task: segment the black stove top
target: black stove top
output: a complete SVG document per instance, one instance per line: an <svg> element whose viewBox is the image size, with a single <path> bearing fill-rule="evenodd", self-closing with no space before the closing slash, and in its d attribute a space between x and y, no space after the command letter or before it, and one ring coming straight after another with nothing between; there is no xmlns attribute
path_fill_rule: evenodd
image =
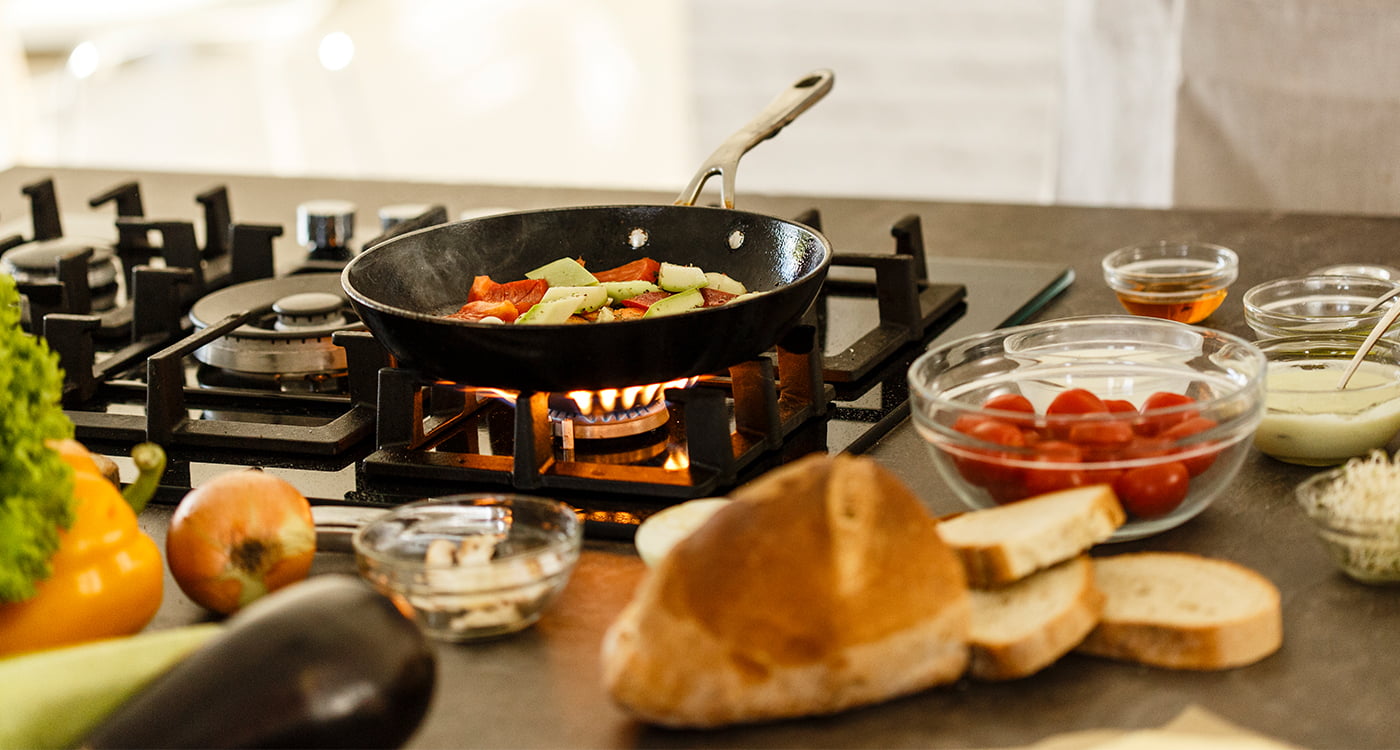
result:
<svg viewBox="0 0 1400 750"><path fill-rule="evenodd" d="M665 392L660 409L633 428L582 426L578 417L551 417L550 395L533 394L516 401L397 369L345 304L335 269L360 248L345 246L346 213L302 212L313 224L297 228L308 256L290 272L275 274L270 242L283 228L233 222L225 189L201 192L205 246L196 244L196 221L153 221L141 215L139 186L126 182L90 200L91 205L118 204L113 244L63 237L53 185L43 180L25 187L31 203L33 232L1 241L0 267L27 272L21 287L30 300L30 325L59 352L68 375L64 403L81 440L127 465L124 457L134 443L151 439L165 446L171 461L157 501L175 502L193 485L235 467L255 465L285 477L316 502L388 506L427 496L473 491L518 491L557 496L581 509L594 536L626 536L650 513L681 500L719 494L774 466L813 451L863 452L907 417L906 367L929 343L1023 321L1071 283L1069 270L1048 264L947 259L925 254L917 215L893 224L890 248L835 249L829 281L805 321L767 355ZM448 219L440 205L397 212L374 241ZM820 230L822 216L814 210L793 218Z"/></svg>

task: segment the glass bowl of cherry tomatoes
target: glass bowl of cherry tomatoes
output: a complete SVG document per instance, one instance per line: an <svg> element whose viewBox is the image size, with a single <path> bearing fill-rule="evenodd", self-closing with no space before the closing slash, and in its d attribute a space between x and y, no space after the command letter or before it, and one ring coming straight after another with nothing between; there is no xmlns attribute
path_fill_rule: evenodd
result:
<svg viewBox="0 0 1400 750"><path fill-rule="evenodd" d="M913 362L909 371L913 419L941 475L965 504L974 509L1015 502L1032 496L1089 484L1111 484L1129 517L1112 541L1137 539L1181 525L1205 510L1236 476L1263 414L1266 356L1256 345L1234 335L1162 319L1114 315L1061 319L974 335L932 348Z"/></svg>

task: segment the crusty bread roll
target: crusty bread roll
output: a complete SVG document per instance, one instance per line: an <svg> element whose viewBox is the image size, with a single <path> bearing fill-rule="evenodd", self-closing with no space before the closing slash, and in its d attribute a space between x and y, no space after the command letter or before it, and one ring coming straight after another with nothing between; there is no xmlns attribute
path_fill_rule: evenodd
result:
<svg viewBox="0 0 1400 750"><path fill-rule="evenodd" d="M1001 588L972 591L971 659L968 674L981 680L1009 680L1034 674L1052 663L1081 643L1098 622L1104 603L1104 596L1094 585L1094 566L1088 555L1081 555Z"/></svg>
<svg viewBox="0 0 1400 750"><path fill-rule="evenodd" d="M946 520L939 526L940 535L955 551L965 565L970 584L976 587L996 587L1021 579L1039 570L1075 557L1108 538L1126 522L1126 514L1109 484L1082 486L1036 496L1001 506L968 512Z"/></svg>
<svg viewBox="0 0 1400 750"><path fill-rule="evenodd" d="M964 571L936 531L937 522L905 485L871 459L815 454L775 470L730 494L733 501L675 546L643 580L634 597L605 635L602 651L605 687L616 702L642 719L662 725L702 727L829 713L898 696L956 680L966 667L969 602Z"/></svg>
<svg viewBox="0 0 1400 750"><path fill-rule="evenodd" d="M1242 666L1256 662L1275 652L1282 645L1282 618L1279 592L1271 581L1249 568L1227 561L1187 553L1139 552L1094 559L1096 584L1107 598L1099 623L1077 650L1084 653L1175 669L1211 670Z"/></svg>

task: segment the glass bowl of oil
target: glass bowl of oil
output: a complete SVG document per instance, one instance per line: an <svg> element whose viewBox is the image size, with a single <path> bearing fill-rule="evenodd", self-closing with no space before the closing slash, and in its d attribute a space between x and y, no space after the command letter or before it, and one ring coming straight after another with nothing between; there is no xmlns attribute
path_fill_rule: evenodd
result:
<svg viewBox="0 0 1400 750"><path fill-rule="evenodd" d="M1231 249L1214 244L1190 241L1159 241L1121 248L1107 255L1102 262L1104 278L1125 309L1132 314L1193 324L1204 320L1220 307L1227 295L1229 287L1238 277L1238 255Z"/></svg>

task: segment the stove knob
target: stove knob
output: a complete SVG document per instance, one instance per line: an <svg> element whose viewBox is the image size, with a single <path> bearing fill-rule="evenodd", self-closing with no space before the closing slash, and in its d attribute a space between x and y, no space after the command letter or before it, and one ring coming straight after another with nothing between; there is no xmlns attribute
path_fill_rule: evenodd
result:
<svg viewBox="0 0 1400 750"><path fill-rule="evenodd" d="M274 328L280 331L333 328L345 326L347 322L342 312L344 301L339 295L325 292L303 292L283 297L274 302L272 309L277 316Z"/></svg>
<svg viewBox="0 0 1400 750"><path fill-rule="evenodd" d="M404 222L418 217L431 208L429 204L397 204L381 207L378 212L378 217L380 222L381 232L386 232Z"/></svg>
<svg viewBox="0 0 1400 750"><path fill-rule="evenodd" d="M338 200L318 200L301 203L297 208L297 221L298 241L307 248L311 258L315 260L348 260L351 255L350 242L353 235L356 206L353 202Z"/></svg>

